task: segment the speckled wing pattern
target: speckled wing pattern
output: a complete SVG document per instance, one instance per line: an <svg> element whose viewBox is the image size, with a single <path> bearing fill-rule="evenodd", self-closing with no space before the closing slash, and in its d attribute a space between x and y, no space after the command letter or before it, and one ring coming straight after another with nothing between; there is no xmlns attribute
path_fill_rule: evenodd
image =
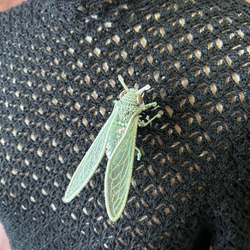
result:
<svg viewBox="0 0 250 250"><path fill-rule="evenodd" d="M63 198L64 202L70 202L84 187L88 182L94 173L100 162L105 152L109 134L113 123L117 115L118 111L117 109L114 109L111 115L99 133L95 140L91 146L78 166L71 180Z"/></svg>
<svg viewBox="0 0 250 250"><path fill-rule="evenodd" d="M134 114L131 118L123 136L117 145L109 160L106 172L105 179L105 198L106 206L109 217L112 221L116 221L120 216L126 204L130 185L133 166L135 147L138 119L139 119L138 114Z"/></svg>

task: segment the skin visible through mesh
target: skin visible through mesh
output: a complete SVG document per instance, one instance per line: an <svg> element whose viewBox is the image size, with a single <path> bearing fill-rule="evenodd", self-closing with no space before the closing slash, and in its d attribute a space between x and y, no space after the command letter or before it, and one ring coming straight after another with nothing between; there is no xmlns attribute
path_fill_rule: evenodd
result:
<svg viewBox="0 0 250 250"><path fill-rule="evenodd" d="M249 53L249 47L245 48L239 48L237 43L230 51L224 48L229 45L223 41L227 34L233 42L238 37L244 40L244 33L237 27L233 32L229 33L225 30L210 41L204 42L206 52L217 50L215 57L220 54L219 58L214 59L215 67L219 67L223 72L219 75L226 87L233 85L237 86L235 93L227 92L225 96L221 95L222 91L219 84L215 80L215 76L205 86L203 82L199 85L200 91L200 95L195 94L191 91L185 96L181 95L172 100L163 109L168 120L165 124L161 124L161 129L165 131L165 137L173 135L182 136L187 127L194 126L194 128L200 127L202 130L194 130L194 133L188 134L186 143L182 144L179 140L165 142L163 137L149 133L142 136L142 140L145 144L144 150L151 153L147 146L153 147L157 145L170 145L169 149L176 150L176 154L180 160L187 151L189 155L180 167L187 169L191 180L196 172L206 175L201 166L194 160L193 155L199 151L198 159L207 163L211 162L213 163L218 159L217 151L210 147L213 142L219 149L226 150L230 147L230 143L223 141L222 133L228 134L237 129L227 122L232 116L227 117L223 121L216 119L211 122L208 127L204 118L208 113L209 116L220 117L214 114L223 116L228 113L227 104L223 100L234 105L236 110L232 115L235 119L237 126L240 127L247 118L246 110L242 112L236 108L246 101L247 97L247 93L241 90L242 78L242 72L236 70L227 77L224 66L230 68L234 66L237 55L241 57ZM154 49L159 49L160 52L168 51L172 64L165 63L168 70L175 68L177 72L183 71L179 82L173 82L173 91L179 87L179 83L183 88L183 92L190 89L194 84L187 75L183 66L183 61L178 58L171 58L176 49L175 43L168 40L168 32L161 23L160 13L155 12L146 17L150 21L153 19L159 22L157 31L154 24L147 28L150 35L160 34L165 40L166 47L161 49L157 43L154 44ZM156 167L152 164L148 164L144 167L138 166L135 172L136 173L143 169L141 176L150 177L154 182L143 188L143 193L151 199L157 199L158 195L167 196L165 186L155 181L158 175L162 174L161 178L168 181L173 189L176 185L186 183L182 174L171 169L164 172L158 172L160 168ZM196 80L202 74L205 80L209 78L214 72L213 65L203 57L206 56L200 46L193 46L189 51L181 51L187 55L187 59L193 62L197 61L201 67L195 69L196 63L193 64L193 70ZM177 207L170 203L165 208L165 203L158 202L155 214L151 217L145 215L141 217L131 234L135 238L139 236L144 237L140 226L140 222L144 222L150 228L161 223L161 217L157 214L162 208L166 216L173 214L177 215L179 211ZM144 59L151 67L155 67L155 58L153 50L149 49L151 37L144 36L145 30L133 44L133 49L137 50L139 46L147 50L147 54L143 55L137 54L136 60ZM206 31L215 34L216 29L227 22L231 22L230 18L226 15L224 19L218 19L218 23L216 23L218 15L214 14L213 19L207 20L206 24L202 27L194 25L193 29L199 29L198 34L202 36ZM160 166L167 162L173 164L176 160L175 156L170 150L166 152L150 155ZM181 46L184 43L194 44L196 38L193 32L184 32L177 37L176 43ZM204 99L209 92L217 101L211 104L210 100L191 114L188 111L194 107L198 107L204 96ZM99 99L102 93L95 89L91 89L88 96L83 96L86 102ZM103 118L107 109L101 102L97 109L91 109L94 105L88 107L94 118L100 112ZM135 203L135 207L149 209L151 205L143 196ZM170 27L175 27L179 21L180 28L188 25L184 17L179 17L178 21L166 19L171 23ZM197 179L192 184L201 194L206 189L206 185ZM169 97L169 89L160 86L159 95L165 102ZM119 45L122 41L122 36L118 34L113 35L111 38L104 41L107 44L111 41ZM108 72L112 67L106 62L102 62L96 72L101 71ZM160 84L162 75L157 68L153 72L152 77L156 82ZM132 25L131 30L137 32L141 32L144 27L142 23ZM82 111L83 104L77 99L71 109ZM102 50L96 45L91 53L98 57L102 56ZM68 127L65 131L64 136L71 139L74 135L73 129ZM185 197L179 199L185 204L194 198L189 193L185 193ZM127 73L133 78L137 69L132 64L128 68ZM81 122L86 128L91 122L91 118L86 116L82 118ZM93 45L95 37L89 34L82 38L89 43ZM124 47L120 53L123 59L129 58L130 54ZM187 124L181 124L177 122L179 113L183 114L183 119L187 119ZM92 83L91 75L85 74L84 78L86 86ZM82 141L74 144L71 150L78 153ZM86 216L92 211L91 207L86 206L81 209ZM204 18L202 11L195 13L190 12L190 16L195 19L199 15ZM25 148L20 140L16 147L19 152L23 152ZM40 157L45 156L45 150L39 147L36 154ZM73 56L77 48L68 48L68 50L63 52ZM52 105L61 105L56 95L51 100ZM61 90L74 95L75 89L72 87ZM95 137L90 133L89 138L85 135L80 135L83 140L91 140ZM66 158L64 154L58 156L57 160L63 164ZM68 79L67 72L61 72L60 76L62 80ZM181 228L186 222L184 219L177 224L175 228ZM55 147L60 145L56 139L52 139L51 144ZM71 212L72 220L77 221L77 212ZM44 88L50 91L54 87L48 82ZM112 23L106 22L103 25L108 29L112 29ZM75 67L84 68L82 62L78 60ZM200 147L204 143L208 144L206 148L199 153ZM167 228L163 237L172 237ZM63 113L59 113L59 119L63 120L67 119ZM54 58L53 64L60 65L60 59ZM43 131L49 131L49 124L44 124ZM101 203L98 199L94 205L101 209ZM40 115L44 112L42 107L38 107L37 111ZM32 141L38 140L34 132L31 136ZM32 119L25 117L25 123L30 124ZM180 190L176 192L173 200L178 199ZM33 180L39 179L35 173L31 173ZM97 187L94 180L89 186L90 188ZM146 246L150 249L154 249L154 244L150 243ZM13 128L12 135L17 135L19 131ZM132 181L133 188L137 188L138 182ZM10 189L10 196L15 198L15 192ZM112 86L116 81L112 79L107 83ZM57 204L52 203L51 206L56 212ZM186 109L187 105L191 107L187 111L182 113L182 109ZM219 175L219 169L213 178L217 179ZM178 100L178 110L174 105L175 101ZM47 191L45 187L41 192L45 195ZM27 81L28 87L32 86L32 82ZM117 242L124 242L125 239L120 238ZM60 36L60 41L64 42L64 37ZM46 50L48 54L51 50L48 46ZM109 93L105 93L105 97L110 98ZM11 155L6 155L6 159L11 159ZM59 182L56 179L54 185L57 186ZM4 144L5 140L1 138L1 143ZM26 158L23 163L29 164ZM229 102L226 98L231 94ZM35 198L30 197L31 201L34 202ZM129 216L129 212L125 210L125 214ZM26 108L21 104L20 109ZM64 108L68 109L67 102ZM41 74L46 75L41 69ZM23 69L25 73L29 69ZM15 174L15 170L13 170L12 176ZM133 202L134 196L129 203ZM244 64L240 66L244 69ZM32 98L37 98L34 94ZM127 42L128 46L132 43ZM91 18L95 18L94 14ZM223 51L222 55L219 51ZM91 58L91 54L87 55ZM103 84L100 80L99 84Z"/></svg>

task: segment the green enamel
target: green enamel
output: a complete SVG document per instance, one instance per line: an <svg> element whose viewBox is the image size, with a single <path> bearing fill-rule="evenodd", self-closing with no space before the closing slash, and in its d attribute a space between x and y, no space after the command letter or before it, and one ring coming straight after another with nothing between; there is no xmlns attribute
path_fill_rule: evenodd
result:
<svg viewBox="0 0 250 250"><path fill-rule="evenodd" d="M156 118L160 118L159 114L155 116L149 121L146 124L139 120L139 114L143 111L158 104L154 102L143 106L137 103L137 96L142 94L144 90L148 90L151 86L147 85L138 91L134 89L128 89L120 75L119 79L126 91L125 95L118 101L114 101L114 109L110 117L101 130L93 143L78 166L68 186L63 199L64 202L70 202L85 186L93 175L101 160L106 150L106 154L108 158L108 163L105 178L105 201L108 214L110 220L115 221L120 217L126 204L131 180L134 157L135 149L138 151L137 158L140 159L141 155L140 151L135 146L138 122L142 127L147 125Z"/></svg>

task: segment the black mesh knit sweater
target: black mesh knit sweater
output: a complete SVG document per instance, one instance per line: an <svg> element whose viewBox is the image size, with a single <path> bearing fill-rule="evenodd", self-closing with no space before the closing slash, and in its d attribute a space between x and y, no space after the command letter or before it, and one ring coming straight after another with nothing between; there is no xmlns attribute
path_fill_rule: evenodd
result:
<svg viewBox="0 0 250 250"><path fill-rule="evenodd" d="M250 144L249 105L250 67L250 5L243 1L145 0L141 1L127 0L74 0L66 1L32 0L0 14L0 219L6 230L13 250L50 249L208 249L210 244L216 249L250 249ZM159 106L141 114L141 119L145 120L159 112L163 118L154 121L150 126L138 129L136 145L144 152L141 161L134 161L132 179L127 203L120 219L113 224L108 218L104 198L104 180L107 158L104 157L97 171L77 198L68 204L61 202L64 192L75 169L112 111L113 103L122 89L117 77L121 73L129 86L150 84L152 88L144 97L145 104L156 100Z"/></svg>

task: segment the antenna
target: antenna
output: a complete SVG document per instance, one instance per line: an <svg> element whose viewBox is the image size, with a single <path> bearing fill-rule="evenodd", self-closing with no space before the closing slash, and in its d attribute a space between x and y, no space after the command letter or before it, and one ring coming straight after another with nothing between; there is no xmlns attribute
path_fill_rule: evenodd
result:
<svg viewBox="0 0 250 250"><path fill-rule="evenodd" d="M137 94L142 94L145 90L149 90L151 88L150 85L147 85L137 91L136 94L139 95Z"/></svg>
<svg viewBox="0 0 250 250"><path fill-rule="evenodd" d="M128 91L128 87L126 85L122 76L120 75L118 75L118 78L120 82L126 91L127 92Z"/></svg>

